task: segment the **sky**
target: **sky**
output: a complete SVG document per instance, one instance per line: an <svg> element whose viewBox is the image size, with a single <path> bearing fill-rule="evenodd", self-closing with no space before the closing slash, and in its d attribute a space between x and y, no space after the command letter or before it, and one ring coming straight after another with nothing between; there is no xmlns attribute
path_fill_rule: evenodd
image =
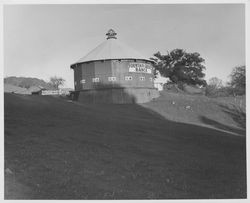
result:
<svg viewBox="0 0 250 203"><path fill-rule="evenodd" d="M66 81L65 87L69 87L73 88L73 71L70 66L105 40L107 31L112 27L117 33L117 38L147 57L152 57L153 54L159 51L163 54L176 48L180 48L190 52L198 52L205 60L206 72L206 81L212 77L217 77L221 79L225 82L229 80L229 76L234 66L245 65L245 11L244 4L155 4L124 5L120 4L106 5L83 5L60 5L4 5L4 77L13 76L36 77L48 81L51 76L56 76L63 77Z"/></svg>

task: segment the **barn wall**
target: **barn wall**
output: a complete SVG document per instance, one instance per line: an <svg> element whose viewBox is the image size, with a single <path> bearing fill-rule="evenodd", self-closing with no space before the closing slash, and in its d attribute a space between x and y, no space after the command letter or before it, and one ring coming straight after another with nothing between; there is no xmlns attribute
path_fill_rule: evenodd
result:
<svg viewBox="0 0 250 203"><path fill-rule="evenodd" d="M81 88L80 79L81 81L82 75L82 70L81 66L78 65L78 66L74 68L74 82L75 90L80 90Z"/></svg>
<svg viewBox="0 0 250 203"><path fill-rule="evenodd" d="M135 99L134 102L137 103L145 103L150 101L155 98L159 97L159 93L156 89L152 89L136 88L126 88L125 91L126 94L130 95L134 95Z"/></svg>
<svg viewBox="0 0 250 203"><path fill-rule="evenodd" d="M76 73L82 74L78 77L81 78L77 80L81 81L79 80L85 80L85 83L83 83L77 86L78 87L77 91L80 90L84 90L93 89L97 88L98 85L103 84L108 84L108 77L112 76L111 69L111 61L103 61L105 62L99 61L95 61L97 62L83 63L78 66L81 67L82 72L80 73L79 71ZM97 83L93 83L92 79L94 78L99 78L101 82Z"/></svg>
<svg viewBox="0 0 250 203"><path fill-rule="evenodd" d="M87 90L78 92L78 96L77 100L80 102L87 103L117 103L121 104L128 103L145 103L150 101L154 98L156 98L159 96L159 92L155 89L134 88L118 88L116 89L102 89Z"/></svg>
<svg viewBox="0 0 250 203"><path fill-rule="evenodd" d="M130 60L124 61L125 60L120 61L116 60L112 60L112 71L113 75L117 77L117 81L119 81L119 85L123 87L136 87L153 88L154 86L153 80L151 81L150 82L150 78L154 78L153 74L133 72L129 72L129 68L128 68L130 63L134 63L132 60L128 61ZM131 81L127 81L125 80L125 76L132 76L132 80ZM140 80L140 77L145 77L145 80L143 81ZM142 63L146 63L142 61L137 61L135 62ZM153 67L150 64L151 68Z"/></svg>
<svg viewBox="0 0 250 203"><path fill-rule="evenodd" d="M91 89L93 84L92 82L92 78L96 77L95 76L95 68L94 63L83 63L82 65L81 63L82 73L81 78L85 80L85 83L83 84L81 84L81 86L80 90L85 89Z"/></svg>
<svg viewBox="0 0 250 203"><path fill-rule="evenodd" d="M94 62L95 70L95 77L100 78L100 83L103 84L110 84L109 80L108 82L108 77L111 77L112 75L111 65L111 61L110 60L108 61L98 61Z"/></svg>
<svg viewBox="0 0 250 203"><path fill-rule="evenodd" d="M154 87L154 82L150 78L154 79L153 70L152 73L136 72L129 72L129 67L130 63L135 63L135 60L107 60L105 61L97 61L86 63L79 64L74 70L75 77L75 81L77 82L75 90L78 91L77 100L82 102L91 103L143 103L148 102L154 98L158 97L159 95L158 91ZM136 63L148 63L148 68L152 67L151 63L141 60L142 61L137 60ZM93 83L92 78L99 78L99 83ZM107 77L116 77L116 81L109 81ZM125 80L125 76L132 76L132 80ZM140 77L145 77L145 80L140 81ZM85 83L80 83L81 80L85 80Z"/></svg>
<svg viewBox="0 0 250 203"><path fill-rule="evenodd" d="M75 69L75 80L77 84L75 89L76 91L81 90L86 90L99 88L104 86L115 87L126 87L133 88L131 87L149 88L153 88L154 84L153 80L154 76L153 74L145 73L133 72L129 72L129 64L135 62L134 60L107 60L105 61L97 61L86 63L79 64ZM99 83L93 83L92 78L99 78ZM116 77L116 81L108 81L108 77ZM152 67L151 64L145 61L136 61L136 62L141 63L148 63L148 66ZM125 76L132 76L132 80L125 80ZM145 77L145 80L141 81L139 77ZM85 83L81 84L80 81L84 79Z"/></svg>

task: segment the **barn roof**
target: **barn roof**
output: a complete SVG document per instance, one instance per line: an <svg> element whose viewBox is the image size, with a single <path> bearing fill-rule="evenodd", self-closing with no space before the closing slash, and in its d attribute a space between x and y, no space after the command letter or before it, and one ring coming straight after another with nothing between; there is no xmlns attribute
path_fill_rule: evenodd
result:
<svg viewBox="0 0 250 203"><path fill-rule="evenodd" d="M146 60L151 62L153 61L149 59L138 52L132 48L123 43L117 39L116 34L111 28L106 35L108 36L106 41L105 41L88 53L88 54L81 58L75 63L71 65L71 69L75 64L93 61L103 60L116 59L137 59Z"/></svg>

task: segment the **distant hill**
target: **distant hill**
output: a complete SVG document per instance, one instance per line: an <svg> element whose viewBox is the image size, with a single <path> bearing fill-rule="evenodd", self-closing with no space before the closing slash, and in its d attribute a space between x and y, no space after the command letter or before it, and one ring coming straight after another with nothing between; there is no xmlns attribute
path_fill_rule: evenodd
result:
<svg viewBox="0 0 250 203"><path fill-rule="evenodd" d="M4 84L4 92L9 93L25 94L31 94L30 90L29 92L28 89L17 86L10 84Z"/></svg>
<svg viewBox="0 0 250 203"><path fill-rule="evenodd" d="M23 88L27 88L27 89L33 86L41 86L48 89L54 89L53 86L41 79L36 78L24 77L20 77L10 76L12 77L8 77L4 78L4 84L7 84L17 86Z"/></svg>

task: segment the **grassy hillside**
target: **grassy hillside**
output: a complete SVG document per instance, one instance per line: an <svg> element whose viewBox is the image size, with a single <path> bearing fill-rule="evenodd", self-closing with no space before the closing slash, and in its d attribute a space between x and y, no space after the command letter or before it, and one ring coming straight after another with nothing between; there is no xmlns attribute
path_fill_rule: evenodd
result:
<svg viewBox="0 0 250 203"><path fill-rule="evenodd" d="M133 105L100 104L96 105L81 104L49 96L28 96L9 94L5 94L5 199L140 199L185 198L246 198L246 149L245 136L237 136L224 131L191 124L176 122L167 117L152 110L156 102L163 106L163 97L147 106Z"/></svg>
<svg viewBox="0 0 250 203"><path fill-rule="evenodd" d="M4 78L4 83L7 84L24 88L28 88L34 86L41 86L45 88L52 89L54 89L51 84L48 83L43 80L36 78L24 77L20 77L10 76L12 77L8 77Z"/></svg>
<svg viewBox="0 0 250 203"><path fill-rule="evenodd" d="M152 102L141 105L144 107L152 110L158 113L167 119L178 122L187 123L214 128L236 134L237 135L245 135L246 133L245 129L246 125L246 103L245 96L233 97L226 97L210 98L205 96L201 96L184 94L179 94L168 92L161 92L161 97Z"/></svg>
<svg viewBox="0 0 250 203"><path fill-rule="evenodd" d="M31 94L28 90L28 89L17 86L16 86L9 84L4 84L4 92L9 93L25 94Z"/></svg>

